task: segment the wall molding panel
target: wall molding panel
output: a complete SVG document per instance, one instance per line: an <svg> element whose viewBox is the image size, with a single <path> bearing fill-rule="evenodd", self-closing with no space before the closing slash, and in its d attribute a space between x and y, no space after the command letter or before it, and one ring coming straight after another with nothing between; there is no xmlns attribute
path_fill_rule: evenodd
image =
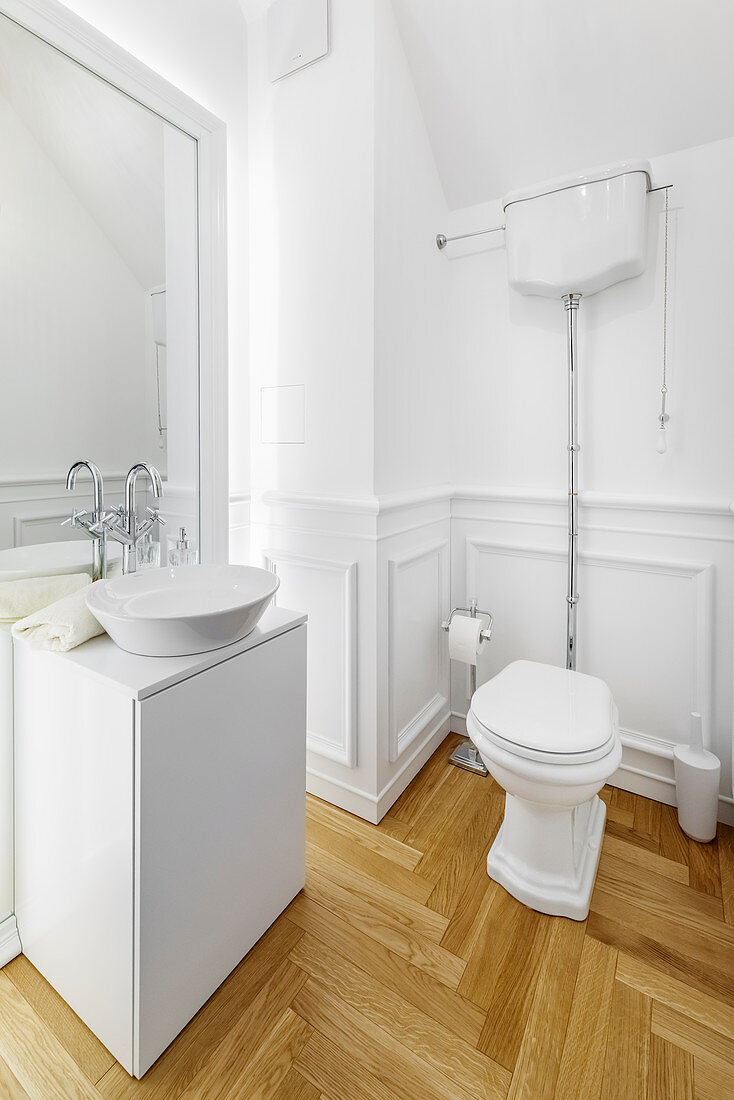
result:
<svg viewBox="0 0 734 1100"><path fill-rule="evenodd" d="M458 513L464 502L494 502L515 505L552 505L567 508L567 494L561 490L506 487L466 486L446 484L415 490L388 494L348 498L297 492L267 491L261 497L263 503L270 507L310 508L315 510L374 515L436 501L451 501ZM734 501L726 499L702 500L687 498L658 498L642 497L632 494L618 494L581 491L580 506L587 508L599 508L627 511L659 512L677 514L710 515L734 518Z"/></svg>
<svg viewBox="0 0 734 1100"><path fill-rule="evenodd" d="M693 589L694 621L690 649L690 672L692 687L690 711L702 713L705 730L710 730L713 638L713 592L714 566L709 562L695 562L648 558L641 556L591 552L579 550L579 562L581 567L637 573L676 578L689 582ZM542 559L565 564L566 554L556 549L523 542L510 543L482 538L466 538L466 567L467 599L480 589L481 555L509 556L515 560L525 558ZM671 742L654 734L629 730L622 726L620 732L628 737L628 744L641 750L641 738L651 745L658 743L663 749L655 755L668 756L666 749ZM652 613L664 612L674 606L673 602L651 609Z"/></svg>
<svg viewBox="0 0 734 1100"><path fill-rule="evenodd" d="M62 477L43 477L15 480L7 478L0 481L0 546L14 547L49 541L66 541L70 536L69 528L60 528L61 521L69 516L73 508L92 508L92 484L89 478L80 478L73 493L66 492L66 475ZM122 504L125 474L113 474L105 478L105 491L106 503Z"/></svg>
<svg viewBox="0 0 734 1100"><path fill-rule="evenodd" d="M293 606L308 613L309 642L315 649L309 661L307 748L309 752L333 761L347 768L354 768L357 763L357 662L357 562L343 562L268 549L263 552L268 567L279 576L281 583L276 599L285 606Z"/></svg>
<svg viewBox="0 0 734 1100"><path fill-rule="evenodd" d="M707 746L722 759L720 820L734 821L731 780L734 660L734 566L729 545L734 539L734 518L728 501L653 501L588 494L580 519L580 669L609 680L620 708L623 762L611 783L674 806L673 747L688 740L691 710L703 713ZM467 491L452 503L452 577L454 602L476 595L492 608L491 576L500 614L496 619L492 653L480 671L480 683L508 661L523 655L561 664L565 621L566 523L564 501L543 492L486 491ZM452 729L465 731L466 678L452 670Z"/></svg>
<svg viewBox="0 0 734 1100"><path fill-rule="evenodd" d="M466 668L450 662L440 623L449 607L474 596L496 613L494 638L480 661L480 683L517 657L561 663L565 625L566 495L555 490L442 486L407 493L349 499L275 492L253 499L253 548L273 546L264 556L290 560L291 595L284 575L281 601L311 612L310 655L335 672L316 674L328 721L309 721L309 790L371 820L379 820L450 728L463 733L468 691ZM722 758L721 817L734 822L731 779L734 660L734 564L729 543L734 542L734 514L729 501L651 500L621 494L581 494L580 668L608 680L620 708L624 756L614 784L670 804L674 802L673 746L688 739L691 709L703 713L708 746ZM342 694L347 662L352 662L352 727L347 737ZM333 632L352 638L347 659L327 658ZM360 572L349 615L345 593L350 566ZM333 625L322 643L315 625L319 619ZM341 698L338 723L334 717L335 693Z"/></svg>
<svg viewBox="0 0 734 1100"><path fill-rule="evenodd" d="M388 558L388 741L390 762L395 763L415 740L442 711L448 714L450 707L446 691L449 678L448 646L440 625L446 613L450 581L449 540L442 540L398 558ZM408 716L402 713L404 697L412 697L418 688L418 707Z"/></svg>

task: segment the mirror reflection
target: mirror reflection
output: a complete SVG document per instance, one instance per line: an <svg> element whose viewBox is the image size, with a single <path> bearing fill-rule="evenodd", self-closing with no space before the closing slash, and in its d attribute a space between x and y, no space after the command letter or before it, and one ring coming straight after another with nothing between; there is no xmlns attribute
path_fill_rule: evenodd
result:
<svg viewBox="0 0 734 1100"><path fill-rule="evenodd" d="M196 141L4 16L0 18L0 142L0 293L3 303L0 354L5 391L0 439L0 580L83 571L98 576L109 570L165 565L184 526L190 550L198 548L198 329Z"/></svg>

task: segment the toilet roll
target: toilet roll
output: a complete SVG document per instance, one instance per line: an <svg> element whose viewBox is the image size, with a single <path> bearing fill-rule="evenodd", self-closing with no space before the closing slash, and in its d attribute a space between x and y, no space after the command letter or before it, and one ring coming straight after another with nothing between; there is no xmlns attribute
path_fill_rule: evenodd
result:
<svg viewBox="0 0 734 1100"><path fill-rule="evenodd" d="M480 637L482 631L488 627L488 620L480 616L474 617L463 615L455 615L449 628L449 654L451 659L476 666L478 657L482 652L486 644L486 640Z"/></svg>

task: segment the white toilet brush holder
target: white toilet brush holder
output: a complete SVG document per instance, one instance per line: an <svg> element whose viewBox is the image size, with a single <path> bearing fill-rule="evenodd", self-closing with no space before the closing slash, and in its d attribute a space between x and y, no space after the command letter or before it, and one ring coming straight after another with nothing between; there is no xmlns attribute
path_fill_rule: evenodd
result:
<svg viewBox="0 0 734 1100"><path fill-rule="evenodd" d="M679 825L686 834L697 842L708 842L715 839L717 828L719 786L721 765L719 759L703 747L702 717L699 713L691 713L691 741L689 746L677 745L674 750L674 763Z"/></svg>

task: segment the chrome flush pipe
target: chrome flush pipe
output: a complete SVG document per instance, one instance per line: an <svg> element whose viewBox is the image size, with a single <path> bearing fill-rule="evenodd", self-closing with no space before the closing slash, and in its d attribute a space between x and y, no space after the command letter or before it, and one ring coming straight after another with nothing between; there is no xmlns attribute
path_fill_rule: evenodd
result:
<svg viewBox="0 0 734 1100"><path fill-rule="evenodd" d="M107 558L107 533L100 524L104 514L103 476L96 464L89 460L80 460L73 464L67 474L66 488L68 492L74 490L79 470L86 469L91 474L93 485L93 510L89 518L84 511L74 511L69 519L63 522L74 527L82 526L92 538L93 558L93 572L92 579L96 581L106 576Z"/></svg>
<svg viewBox="0 0 734 1100"><path fill-rule="evenodd" d="M577 608L579 597L577 589L578 543L578 350L577 319L580 295L570 293L563 297L567 320L568 388L568 552L567 579L567 630L566 669L576 670L577 628Z"/></svg>

